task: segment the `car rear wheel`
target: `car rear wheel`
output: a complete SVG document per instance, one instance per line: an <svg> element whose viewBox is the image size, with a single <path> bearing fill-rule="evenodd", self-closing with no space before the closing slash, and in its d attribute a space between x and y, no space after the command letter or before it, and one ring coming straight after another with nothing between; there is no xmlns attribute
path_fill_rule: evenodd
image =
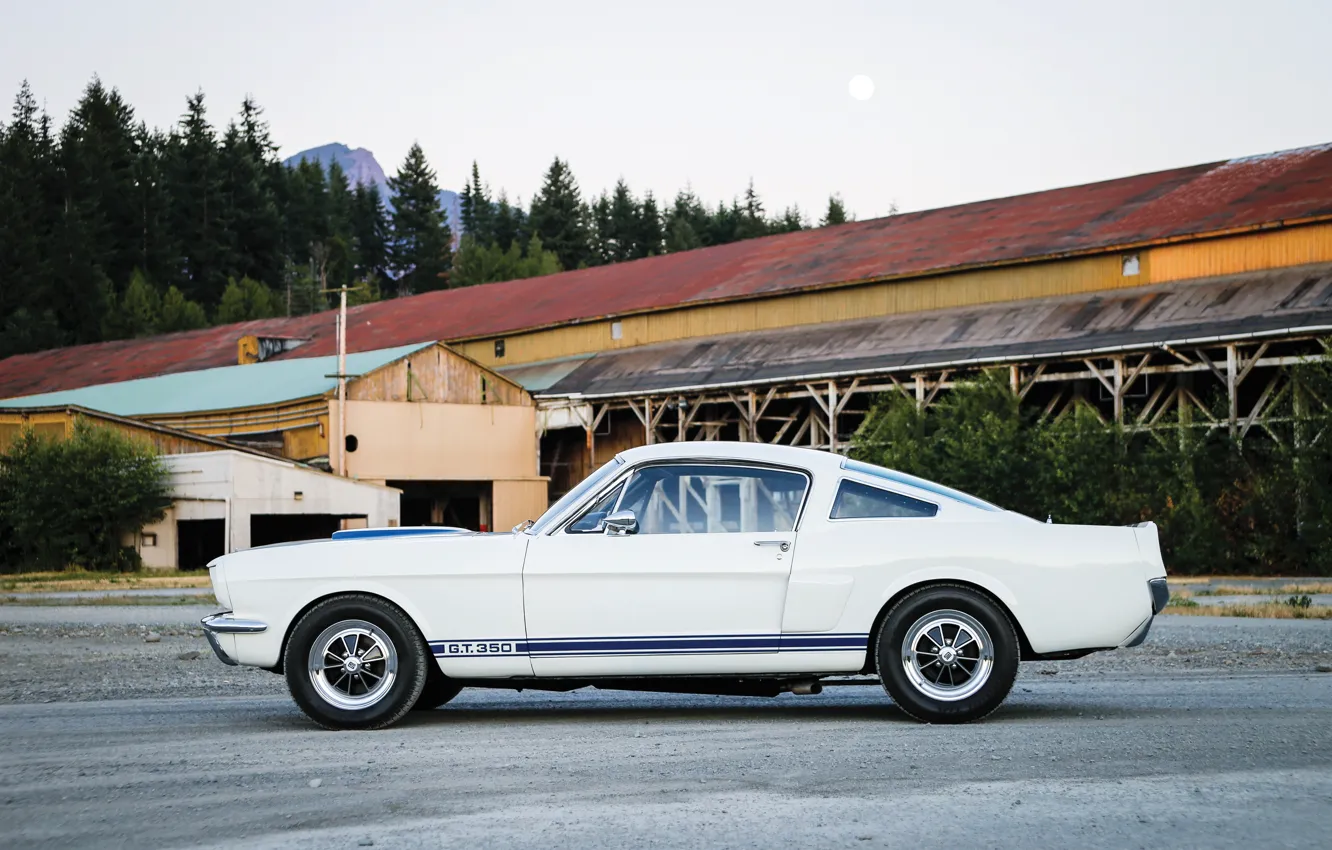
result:
<svg viewBox="0 0 1332 850"><path fill-rule="evenodd" d="M882 623L877 640L877 664L883 685L895 704L914 719L934 723L962 723L981 719L995 710L1007 696L1016 677L1020 653L1016 630L1005 612L987 595L962 585L940 584L913 591L894 605Z"/></svg>
<svg viewBox="0 0 1332 850"><path fill-rule="evenodd" d="M387 727L403 717L419 699L427 681L428 648L411 621L400 609L378 598L360 594L351 594L324 600L305 613L293 629L285 651L284 666L289 688L296 703L313 721L329 729L371 729Z"/></svg>

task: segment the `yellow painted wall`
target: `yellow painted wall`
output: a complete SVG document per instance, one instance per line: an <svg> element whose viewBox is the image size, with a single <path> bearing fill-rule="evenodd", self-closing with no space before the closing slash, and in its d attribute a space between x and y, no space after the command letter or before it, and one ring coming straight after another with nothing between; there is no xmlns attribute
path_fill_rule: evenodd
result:
<svg viewBox="0 0 1332 850"><path fill-rule="evenodd" d="M597 321L505 336L506 357L494 357L494 338L452 343L452 347L487 366L502 367L586 353L698 337L899 314L938 309L1136 287L1181 280L1332 260L1332 224L1318 224L1134 250L1139 258L1140 274L1125 277L1122 268L1123 252L982 269L924 277L906 278L735 302L673 309L620 318L621 339L612 339L612 321Z"/></svg>
<svg viewBox="0 0 1332 850"><path fill-rule="evenodd" d="M507 531L525 520L538 518L548 507L547 478L530 478L517 480L495 480L492 485L493 507L493 531Z"/></svg>
<svg viewBox="0 0 1332 850"><path fill-rule="evenodd" d="M357 478L381 480L490 480L531 478L537 476L535 406L408 403L369 401L348 401L348 434L357 436L358 450L346 454L348 474ZM338 421L336 401L329 403L334 424ZM336 471L338 461L336 450L329 457ZM338 438L334 432L334 447Z"/></svg>

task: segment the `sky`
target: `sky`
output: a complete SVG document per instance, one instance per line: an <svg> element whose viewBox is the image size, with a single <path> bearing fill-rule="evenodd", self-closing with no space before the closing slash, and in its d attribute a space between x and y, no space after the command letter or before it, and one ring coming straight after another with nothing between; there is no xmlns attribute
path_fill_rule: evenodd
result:
<svg viewBox="0 0 1332 850"><path fill-rule="evenodd" d="M836 191L859 218L942 206L1332 141L1332 3L1323 0L1092 2L694 2L529 2L425 0L194 3L175 0L5 0L0 39L0 96L12 99L24 78L59 123L94 74L118 89L150 126L168 127L178 119L188 95L202 89L215 124L224 125L248 93L263 106L283 156L333 141L370 149L391 174L414 140L422 145L444 188L460 188L474 159L491 187L528 201L554 155L569 161L585 193L597 193L620 179L667 200L686 184L709 202L735 197L751 179L771 213L794 204L816 219ZM874 96L857 101L848 86L857 75L873 80Z"/></svg>

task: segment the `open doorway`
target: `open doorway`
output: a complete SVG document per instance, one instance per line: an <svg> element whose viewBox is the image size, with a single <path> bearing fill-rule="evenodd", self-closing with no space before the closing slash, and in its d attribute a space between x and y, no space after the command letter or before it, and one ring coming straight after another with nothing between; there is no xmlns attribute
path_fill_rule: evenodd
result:
<svg viewBox="0 0 1332 850"><path fill-rule="evenodd" d="M211 560L225 554L225 519L200 519L198 520L178 520L177 525L177 565L180 570L192 570L203 569Z"/></svg>
<svg viewBox="0 0 1332 850"><path fill-rule="evenodd" d="M488 481L472 482L426 481L388 481L387 485L401 490L400 513L402 527L423 526L452 526L478 531L492 530L492 483Z"/></svg>
<svg viewBox="0 0 1332 850"><path fill-rule="evenodd" d="M330 538L333 532L343 528L343 520L352 518L341 515L319 514L253 514L250 518L251 547L289 542Z"/></svg>

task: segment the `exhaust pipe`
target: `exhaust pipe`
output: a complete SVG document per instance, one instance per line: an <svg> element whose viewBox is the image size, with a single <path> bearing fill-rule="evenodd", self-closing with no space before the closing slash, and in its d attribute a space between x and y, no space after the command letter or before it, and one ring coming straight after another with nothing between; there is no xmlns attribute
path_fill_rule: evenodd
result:
<svg viewBox="0 0 1332 850"><path fill-rule="evenodd" d="M786 689L790 693L798 695L816 695L822 692L822 684L817 680L808 680L789 684Z"/></svg>

